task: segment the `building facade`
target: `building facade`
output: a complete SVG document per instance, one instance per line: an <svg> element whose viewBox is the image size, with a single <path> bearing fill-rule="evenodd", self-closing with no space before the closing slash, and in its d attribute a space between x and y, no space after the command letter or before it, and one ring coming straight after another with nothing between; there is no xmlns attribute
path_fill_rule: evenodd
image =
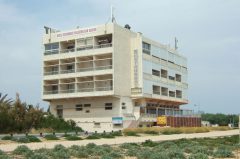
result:
<svg viewBox="0 0 240 159"><path fill-rule="evenodd" d="M175 50L145 37L141 33L133 32L128 28L122 27L114 23L85 28L79 28L64 32L47 28L43 38L44 53L43 60L43 67L42 100L50 102L50 111L56 116L75 120L77 124L85 130L92 132L95 131L100 132L105 131L120 130L124 128L140 126L198 126L200 118L193 116L192 110L186 110L180 109L180 105L188 103L187 96L187 59ZM164 118L164 122L158 122L159 117ZM172 123L170 117L174 118Z"/></svg>

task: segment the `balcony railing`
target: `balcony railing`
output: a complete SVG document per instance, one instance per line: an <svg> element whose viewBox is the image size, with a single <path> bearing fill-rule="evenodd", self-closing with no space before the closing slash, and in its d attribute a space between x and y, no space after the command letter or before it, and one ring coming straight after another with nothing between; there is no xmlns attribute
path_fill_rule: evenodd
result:
<svg viewBox="0 0 240 159"><path fill-rule="evenodd" d="M46 50L44 53L44 55L48 55L57 54L59 53L59 49L56 49L52 50Z"/></svg>
<svg viewBox="0 0 240 159"><path fill-rule="evenodd" d="M51 94L58 94L58 90L51 90L49 91L44 91L45 96L46 95Z"/></svg>
<svg viewBox="0 0 240 159"><path fill-rule="evenodd" d="M72 89L60 90L59 92L58 90L44 91L44 95L55 94L60 94L71 93L84 92L88 92L103 91L109 91L113 90L113 87L111 86L107 86L109 87L102 87L88 88Z"/></svg>
<svg viewBox="0 0 240 159"><path fill-rule="evenodd" d="M77 72L85 72L90 71L103 70L112 69L112 65L109 65L105 66L99 66L94 68L94 67L81 68L77 68ZM72 70L62 70L61 69L60 74L64 74L73 73L75 72L75 69L70 69ZM59 74L59 71L48 71L50 72L45 72L44 75L54 75Z"/></svg>
<svg viewBox="0 0 240 159"><path fill-rule="evenodd" d="M81 51L86 50L96 49L105 48L112 47L112 43L108 43L104 44L96 45L92 46L94 45L81 46L76 48L77 49L73 48L69 49L65 49L59 50L60 49L52 50L46 50L44 53L44 55L50 55L62 53L69 53L77 51Z"/></svg>
<svg viewBox="0 0 240 159"><path fill-rule="evenodd" d="M74 73L75 71L75 69L71 69L67 70L61 70L61 74Z"/></svg>
<svg viewBox="0 0 240 159"><path fill-rule="evenodd" d="M47 71L49 72L45 72L44 75L54 75L59 74L59 71Z"/></svg>
<svg viewBox="0 0 240 159"><path fill-rule="evenodd" d="M75 52L75 48L70 48L72 49L64 49L60 50L60 53L68 53Z"/></svg>

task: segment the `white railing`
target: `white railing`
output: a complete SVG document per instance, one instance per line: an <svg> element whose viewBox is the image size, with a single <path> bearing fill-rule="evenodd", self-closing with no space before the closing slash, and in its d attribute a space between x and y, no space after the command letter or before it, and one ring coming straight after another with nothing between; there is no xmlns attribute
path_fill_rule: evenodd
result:
<svg viewBox="0 0 240 159"><path fill-rule="evenodd" d="M52 50L45 50L44 55L48 55L57 54L59 53L59 49L54 49Z"/></svg>
<svg viewBox="0 0 240 159"><path fill-rule="evenodd" d="M63 53L69 53L77 51L81 51L85 50L96 49L105 48L112 47L112 43L106 43L108 44L93 45L89 45L77 47L75 50L75 48L67 49L58 50L60 49L48 50L47 49L44 53L44 55L49 55Z"/></svg>
<svg viewBox="0 0 240 159"><path fill-rule="evenodd" d="M88 92L103 91L109 91L113 90L113 87L111 86L107 86L109 87L102 87L88 88L72 89L68 89L57 91L59 90L44 91L44 95L53 94L73 93L80 92Z"/></svg>
<svg viewBox="0 0 240 159"><path fill-rule="evenodd" d="M54 75L59 74L59 71L47 71L49 72L44 72L44 75Z"/></svg>
<svg viewBox="0 0 240 159"><path fill-rule="evenodd" d="M49 91L44 91L45 96L46 95L51 94L58 94L58 90L51 90Z"/></svg>
<svg viewBox="0 0 240 159"><path fill-rule="evenodd" d="M74 73L75 71L75 69L72 69L68 70L63 70L59 71L61 72L61 74Z"/></svg>
<svg viewBox="0 0 240 159"><path fill-rule="evenodd" d="M60 50L60 53L68 53L75 52L75 48L70 48L72 49L64 49Z"/></svg>

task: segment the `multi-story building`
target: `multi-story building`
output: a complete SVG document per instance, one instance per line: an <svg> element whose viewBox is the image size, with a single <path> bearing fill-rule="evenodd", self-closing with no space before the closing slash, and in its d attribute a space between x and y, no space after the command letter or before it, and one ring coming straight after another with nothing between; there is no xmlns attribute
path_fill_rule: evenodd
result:
<svg viewBox="0 0 240 159"><path fill-rule="evenodd" d="M114 23L85 28L77 28L66 32L58 31L45 27L46 32L43 37L44 52L43 61L43 100L50 102L50 110L54 115L68 119L72 119L76 121L79 126L88 131L109 131L138 126L168 125L173 126L199 126L199 118L193 116L192 111L180 109L180 105L188 103L187 96L187 91L188 87L187 80L187 59L176 50L147 38L141 33L131 31L129 27L122 27ZM159 116L163 121L157 122Z"/></svg>

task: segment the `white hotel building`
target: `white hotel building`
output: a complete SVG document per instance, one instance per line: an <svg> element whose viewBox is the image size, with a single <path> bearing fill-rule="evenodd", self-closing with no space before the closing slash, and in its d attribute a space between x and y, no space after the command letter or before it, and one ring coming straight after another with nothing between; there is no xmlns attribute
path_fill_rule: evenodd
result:
<svg viewBox="0 0 240 159"><path fill-rule="evenodd" d="M74 119L79 126L88 131L96 131L100 132L104 131L120 130L127 127L146 126L156 125L157 116L169 116L188 117L192 115L192 111L183 110L179 108L180 105L188 103L187 96L187 91L188 87L187 80L187 59L175 50L157 42L147 38L141 33L133 32L128 28L120 26L114 23L85 28L79 28L68 31L57 31L46 27L46 32L43 36L44 55L43 58L43 67L42 100L50 102L50 110L54 115L68 119Z"/></svg>

